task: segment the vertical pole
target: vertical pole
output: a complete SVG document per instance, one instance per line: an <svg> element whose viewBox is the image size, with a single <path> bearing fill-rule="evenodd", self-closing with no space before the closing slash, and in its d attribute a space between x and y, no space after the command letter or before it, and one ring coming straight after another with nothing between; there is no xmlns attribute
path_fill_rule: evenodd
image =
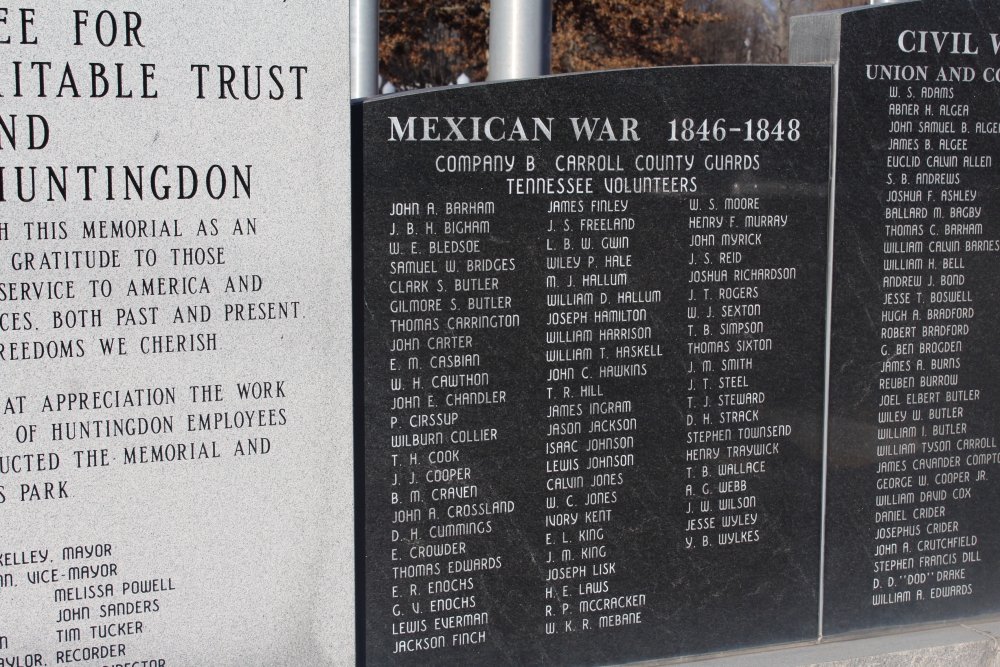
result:
<svg viewBox="0 0 1000 667"><path fill-rule="evenodd" d="M536 77L551 74L552 0L492 0L490 12L489 63L489 80L493 81Z"/></svg>
<svg viewBox="0 0 1000 667"><path fill-rule="evenodd" d="M378 0L350 0L350 58L351 98L369 97L378 93L378 44L379 36L378 17L379 7Z"/></svg>

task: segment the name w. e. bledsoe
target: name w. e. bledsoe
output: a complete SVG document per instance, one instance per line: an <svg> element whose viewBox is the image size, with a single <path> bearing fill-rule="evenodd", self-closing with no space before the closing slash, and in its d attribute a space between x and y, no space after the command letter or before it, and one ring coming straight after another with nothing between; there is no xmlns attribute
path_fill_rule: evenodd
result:
<svg viewBox="0 0 1000 667"><path fill-rule="evenodd" d="M988 55L990 47L994 56L1000 55L1000 34L989 32L987 40L973 32L905 29L897 34L896 44L900 53L912 55L956 56L960 58ZM865 64L867 80L892 81L928 81L948 83L969 83L977 80L979 76L987 83L1000 83L1000 67L986 67L981 72L974 67L956 61L956 66L940 66L934 70L928 65L890 64Z"/></svg>

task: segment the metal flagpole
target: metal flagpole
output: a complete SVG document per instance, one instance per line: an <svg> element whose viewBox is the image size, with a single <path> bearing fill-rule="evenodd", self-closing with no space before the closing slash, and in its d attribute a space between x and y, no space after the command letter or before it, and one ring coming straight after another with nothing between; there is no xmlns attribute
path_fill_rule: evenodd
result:
<svg viewBox="0 0 1000 667"><path fill-rule="evenodd" d="M378 41L379 37L378 14L379 9L378 0L350 0L350 54L351 98L358 98L371 96L378 93Z"/></svg>
<svg viewBox="0 0 1000 667"><path fill-rule="evenodd" d="M551 74L552 0L492 0L490 12L489 63L488 79L493 81L536 77Z"/></svg>

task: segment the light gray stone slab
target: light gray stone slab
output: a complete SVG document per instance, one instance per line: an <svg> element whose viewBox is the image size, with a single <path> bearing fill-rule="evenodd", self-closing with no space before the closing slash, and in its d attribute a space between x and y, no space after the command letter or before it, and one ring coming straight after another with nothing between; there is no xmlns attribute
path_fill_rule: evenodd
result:
<svg viewBox="0 0 1000 667"><path fill-rule="evenodd" d="M785 647L770 647L757 651L691 658L673 661L642 663L646 667L665 665L689 665L701 667L933 667L945 666L994 667L1000 664L1000 623L981 623L902 631L890 634Z"/></svg>
<svg viewBox="0 0 1000 667"><path fill-rule="evenodd" d="M42 290L37 299L0 300L5 327L0 332L0 500L0 656L6 664L59 663L192 665L349 665L354 663L354 629L348 3L265 0L258 2L79 3L49 0L0 14L0 60L0 118L11 128L0 136L0 277L18 296ZM148 388L171 388L175 399L150 406L122 406L126 393L134 400ZM184 249L224 248L224 263L185 262ZM271 382L271 396L239 398L237 383ZM91 251L118 252L118 266L86 266ZM64 559L65 547L106 545L86 558ZM73 299L47 299L48 283L58 281L63 297L71 280ZM138 221L156 222L157 237L138 234ZM21 329L11 329L12 313L20 313ZM32 151L29 119L36 116ZM97 239L84 233L94 221ZM172 235L158 235L163 220Z"/></svg>

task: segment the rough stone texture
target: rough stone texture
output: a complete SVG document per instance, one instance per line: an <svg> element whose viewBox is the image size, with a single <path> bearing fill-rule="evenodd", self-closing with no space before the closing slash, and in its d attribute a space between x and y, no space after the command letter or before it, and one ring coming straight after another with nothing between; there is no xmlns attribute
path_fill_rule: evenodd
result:
<svg viewBox="0 0 1000 667"><path fill-rule="evenodd" d="M943 665L960 665L966 667L994 667L1000 663L1000 649L996 638L990 637L983 640L948 646L921 649L821 663L814 663L808 667L935 667Z"/></svg>
<svg viewBox="0 0 1000 667"><path fill-rule="evenodd" d="M644 667L672 664L687 664L702 667L933 667L954 666L969 667L1000 667L1000 623L982 623L975 625L960 625L839 641L828 641L820 644L721 656L697 660L644 663Z"/></svg>

